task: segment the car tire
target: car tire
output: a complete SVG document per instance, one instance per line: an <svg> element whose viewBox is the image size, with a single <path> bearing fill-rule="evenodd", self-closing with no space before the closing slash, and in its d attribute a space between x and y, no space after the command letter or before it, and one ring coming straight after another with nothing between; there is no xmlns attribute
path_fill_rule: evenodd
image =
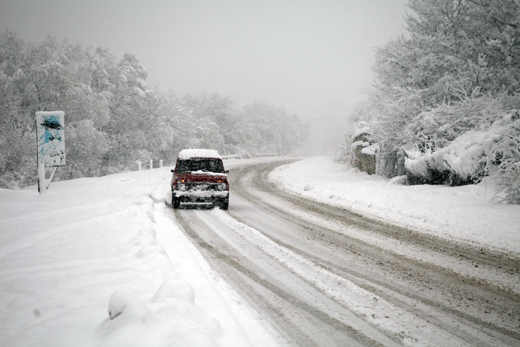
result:
<svg viewBox="0 0 520 347"><path fill-rule="evenodd" d="M174 209L178 209L180 206L180 199L176 198L172 198L172 206Z"/></svg>
<svg viewBox="0 0 520 347"><path fill-rule="evenodd" d="M226 200L222 200L219 204L219 208L222 210L228 210L229 204L229 199L224 199Z"/></svg>

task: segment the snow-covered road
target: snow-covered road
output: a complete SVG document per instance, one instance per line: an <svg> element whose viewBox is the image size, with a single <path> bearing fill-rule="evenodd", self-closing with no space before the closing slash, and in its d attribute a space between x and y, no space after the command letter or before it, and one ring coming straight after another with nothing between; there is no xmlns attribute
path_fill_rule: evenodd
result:
<svg viewBox="0 0 520 347"><path fill-rule="evenodd" d="M268 173L282 162L236 167L231 172L233 200L228 213L218 210L180 210L174 214L182 227L211 265L277 329L281 345L292 344L301 346L324 345L412 345L416 346L515 345L520 338L518 323L520 308L518 297L517 259L509 259L507 253L484 251L468 245L421 234L412 230L389 225L277 190L267 180Z"/></svg>
<svg viewBox="0 0 520 347"><path fill-rule="evenodd" d="M47 195L38 196L34 187L20 191L0 190L0 346L279 346L343 345L480 346L517 346L520 340L520 306L519 255L507 249L519 249L514 242L503 248L445 238L438 234L386 223L381 219L367 218L341 205L334 206L278 187L290 187L289 183L274 185L267 177L274 168L283 164L282 176L291 179L288 159L227 160L232 188L229 211L215 209L172 209L169 203L169 179L171 175L168 168L53 183ZM516 236L505 227L501 243ZM366 190L379 183L358 183ZM301 173L305 164L291 164ZM315 180L313 194L321 190ZM516 207L506 207L499 210L517 211ZM312 161L306 171L316 167Z"/></svg>

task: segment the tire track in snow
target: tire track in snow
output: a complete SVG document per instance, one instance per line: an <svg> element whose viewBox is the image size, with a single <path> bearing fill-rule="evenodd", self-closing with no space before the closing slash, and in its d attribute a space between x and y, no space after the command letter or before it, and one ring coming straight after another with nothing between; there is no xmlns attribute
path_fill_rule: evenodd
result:
<svg viewBox="0 0 520 347"><path fill-rule="evenodd" d="M330 306L336 306L335 302L322 295L320 303L320 294L311 286L306 285L300 278L296 278L287 270L274 276L258 265L258 258L254 261L236 251L227 241L216 235L215 226L209 226L199 219L177 210L175 216L186 233L199 248L212 265L220 269L227 279L233 283L246 298L253 298L251 304L268 314L278 330L294 343L299 346L306 346L323 345L324 341L330 345L386 346L400 345L387 336L338 305L339 314L333 310L323 308L325 301ZM318 304L311 304L309 299L302 298L305 291L309 291L317 298ZM279 282L280 277L290 284L299 283L299 286L288 287ZM372 336L366 335L367 329ZM275 265L277 272L281 269Z"/></svg>
<svg viewBox="0 0 520 347"><path fill-rule="evenodd" d="M360 286L422 316L434 324L462 338L472 345L489 345L493 340L494 343L516 345L520 339L520 335L513 325L518 316L519 301L517 295L511 294L483 283L462 277L429 264L423 264L415 260L398 257L393 262L408 261L408 273L415 275L415 271L423 271L422 277L426 278L430 272L439 280L455 281L461 292L482 296L481 301L474 299L475 304L481 305L483 311L488 310L492 303L484 303L494 295L499 295L497 302L501 301L501 309L509 302L511 311L505 325L491 319L483 320L473 314L465 313L458 302L450 303L444 302L437 297L430 299L427 294L415 289L415 292L404 286L397 286L381 277L381 281L371 279L359 271L354 271L310 254L286 242L269 235L274 241L302 254L336 273L350 278ZM316 229L306 234L312 237L320 233L325 236L319 241L326 244L326 239L335 233L315 225L311 228L308 222L303 222L281 210L279 206L274 206L266 195L271 195L273 199L284 199L288 202L309 211L320 211L318 204L299 197L289 196L273 188L267 181L267 174L276 166L285 163L279 163L265 167L255 166L233 169L235 192L272 213L277 214L296 224L300 224L300 230ZM469 246L450 243L420 235L419 240L410 240L409 234L413 231L405 230L405 234L404 243L419 244L423 247L430 247L444 254L458 254L487 263L501 272L500 267L505 264L506 270L514 270L516 264L508 261L511 255L504 254L497 256L493 251L487 252L477 249L470 249L467 253L463 253ZM346 246L345 252L358 253L359 257L373 257L377 263L378 252L387 256L390 252L344 236L341 246ZM386 236L398 237L399 228L389 225L390 232L386 231L385 224L356 215L354 219L345 222L351 226L356 225L364 229L373 225ZM464 329L451 326L453 319L446 320L446 316L455 319L456 324L463 324ZM343 220L351 215L337 209L336 216L340 213ZM252 195L250 189L263 191L261 198L255 191ZM330 215L329 210L334 208L328 206L323 208ZM230 212L236 218L239 213ZM244 177L255 177L246 181ZM475 329L482 331L475 335ZM426 279L426 286L431 285ZM371 248L372 252L365 253Z"/></svg>

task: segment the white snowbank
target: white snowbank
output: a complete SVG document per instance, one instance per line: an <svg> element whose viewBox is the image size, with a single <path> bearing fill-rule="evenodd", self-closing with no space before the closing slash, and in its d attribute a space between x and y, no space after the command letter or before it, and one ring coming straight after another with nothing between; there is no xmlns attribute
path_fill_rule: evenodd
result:
<svg viewBox="0 0 520 347"><path fill-rule="evenodd" d="M520 206L499 204L494 197L492 184L484 182L477 185L455 187L423 185L413 186L402 185L404 178L402 177L391 180L352 170L347 165L334 163L330 157L318 157L306 159L280 168L271 173L270 178L279 186L320 202L326 203L378 218L390 220L397 224L411 227L427 233L433 233L446 238L453 238L464 241L481 243L488 247L495 247L520 253ZM305 189L310 185L314 189Z"/></svg>
<svg viewBox="0 0 520 347"><path fill-rule="evenodd" d="M252 346L276 345L249 307L209 266L176 224L172 210L164 204L169 191L170 167L94 178L87 178L53 183L46 194L39 196L35 187L17 191L0 189L0 346Z"/></svg>

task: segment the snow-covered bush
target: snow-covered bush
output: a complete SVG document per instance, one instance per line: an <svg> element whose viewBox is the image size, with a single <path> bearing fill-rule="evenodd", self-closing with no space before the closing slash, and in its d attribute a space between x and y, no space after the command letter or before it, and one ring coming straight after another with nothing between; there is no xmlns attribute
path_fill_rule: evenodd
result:
<svg viewBox="0 0 520 347"><path fill-rule="evenodd" d="M519 172L520 158L520 121L518 117L518 110L504 116L501 120L493 123L489 129L469 131L458 137L447 146L434 152L417 157L406 159L405 166L408 171L409 179L412 183L442 184L457 185L476 183L480 182L485 175L496 175L498 192L505 192L507 202L513 202L520 197L520 176Z"/></svg>
<svg viewBox="0 0 520 347"><path fill-rule="evenodd" d="M405 167L411 175L424 178L424 183L457 185L473 183L478 183L486 175L491 171L496 171L492 169L493 163L501 164L498 160L502 157L503 150L499 150L505 145L498 145L509 139L510 130L516 123L513 115L509 114L494 123L488 130L475 130L469 131L458 137L447 146L429 154L423 155L417 158L408 158L405 162ZM435 181L434 178L439 180L440 176L442 181ZM493 160L489 160L491 155ZM436 172L437 177L434 176Z"/></svg>
<svg viewBox="0 0 520 347"><path fill-rule="evenodd" d="M369 117L366 113L367 108L361 105L358 108L354 109L350 116L349 122L353 125L349 127L345 133L346 139L344 143L339 146L334 156L334 162L346 164L352 164L352 160L356 159L355 156L355 152L358 146L368 147L370 143L367 141L372 131L365 121ZM363 140L359 139L361 135L364 135Z"/></svg>
<svg viewBox="0 0 520 347"><path fill-rule="evenodd" d="M495 145L488 157L488 166L496 166L497 170L496 174L497 182L495 189L496 193L505 193L504 201L513 204L520 204L520 112L516 111L511 117L512 123L506 129L502 135L502 139Z"/></svg>

